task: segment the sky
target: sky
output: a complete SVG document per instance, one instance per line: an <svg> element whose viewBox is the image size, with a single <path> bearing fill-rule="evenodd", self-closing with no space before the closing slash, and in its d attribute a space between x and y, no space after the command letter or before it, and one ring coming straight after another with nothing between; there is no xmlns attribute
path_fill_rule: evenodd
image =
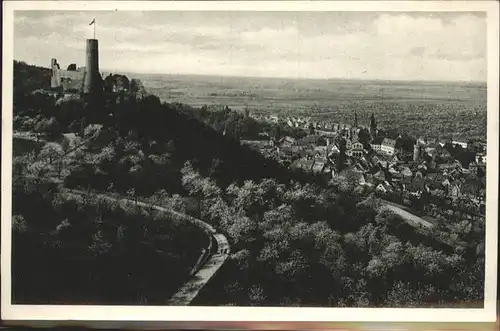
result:
<svg viewBox="0 0 500 331"><path fill-rule="evenodd" d="M216 12L212 11L113 11L101 12L79 11L16 11L14 18L14 59L49 68L51 57L57 58L63 69L72 62L84 67L85 51L85 39L93 37L93 26L88 26L92 19L96 19L96 37L99 41L100 67L102 71L138 73L187 74L298 78L466 81L486 81L486 15L482 13L452 12L445 13L363 12L271 12L237 11Z"/></svg>

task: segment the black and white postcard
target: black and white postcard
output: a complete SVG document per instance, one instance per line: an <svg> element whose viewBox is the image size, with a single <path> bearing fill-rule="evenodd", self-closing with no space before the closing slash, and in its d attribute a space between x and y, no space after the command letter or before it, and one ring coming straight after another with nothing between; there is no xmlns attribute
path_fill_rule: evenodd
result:
<svg viewBox="0 0 500 331"><path fill-rule="evenodd" d="M474 2L361 2L178 2L23 1L3 3L2 178L2 318L6 320L64 320L303 321L368 320L489 321L496 318L498 163L498 2Z"/></svg>

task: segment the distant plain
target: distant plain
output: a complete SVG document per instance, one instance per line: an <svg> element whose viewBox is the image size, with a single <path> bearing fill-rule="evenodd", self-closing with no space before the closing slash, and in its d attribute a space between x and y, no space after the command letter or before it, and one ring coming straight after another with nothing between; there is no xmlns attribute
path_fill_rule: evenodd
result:
<svg viewBox="0 0 500 331"><path fill-rule="evenodd" d="M184 103L199 107L205 105L225 105L238 111L247 107L254 113L293 116L309 116L316 119L353 124L354 110L356 110L360 124L367 125L372 111L381 127L396 129L418 136L422 135L435 137L459 139L486 139L487 92L486 83L403 81L344 80L336 79L326 80L206 76L184 75L162 75L128 74L142 80L147 91L157 96L163 101Z"/></svg>

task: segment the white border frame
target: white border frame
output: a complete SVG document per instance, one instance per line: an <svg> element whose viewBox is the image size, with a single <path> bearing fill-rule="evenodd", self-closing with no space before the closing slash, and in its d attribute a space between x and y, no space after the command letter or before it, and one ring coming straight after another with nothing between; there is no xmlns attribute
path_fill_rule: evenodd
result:
<svg viewBox="0 0 500 331"><path fill-rule="evenodd" d="M2 148L1 227L2 238L1 247L1 305L2 320L46 321L72 320L77 321L250 321L325 322L340 321L437 322L491 322L496 320L497 253L498 177L498 142L499 122L498 113L499 69L498 65L499 21L499 6L497 1L355 1L351 2L335 1L330 2L322 1L311 2L307 1L209 2L191 2L79 1L3 1L3 33ZM421 309L303 308L215 307L76 306L34 305L11 305L11 237L12 123L13 39L13 26L14 10L117 10L238 11L443 11L487 11L488 54L487 103L488 107L487 122L487 183L486 230L485 309Z"/></svg>

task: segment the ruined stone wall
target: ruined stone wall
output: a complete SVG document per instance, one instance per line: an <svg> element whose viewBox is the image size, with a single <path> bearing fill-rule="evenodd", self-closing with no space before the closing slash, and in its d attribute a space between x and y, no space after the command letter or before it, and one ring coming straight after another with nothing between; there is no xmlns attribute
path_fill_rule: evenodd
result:
<svg viewBox="0 0 500 331"><path fill-rule="evenodd" d="M76 91L80 92L82 89L85 76L85 68L79 68L76 70L61 70L59 65L56 59L52 59L51 64L52 71L51 84L51 88L61 88L65 91Z"/></svg>
<svg viewBox="0 0 500 331"><path fill-rule="evenodd" d="M64 70L60 71L61 84L64 91L71 90L76 90L81 91L83 87L83 84L85 72L84 69L81 69L77 71L68 71Z"/></svg>

